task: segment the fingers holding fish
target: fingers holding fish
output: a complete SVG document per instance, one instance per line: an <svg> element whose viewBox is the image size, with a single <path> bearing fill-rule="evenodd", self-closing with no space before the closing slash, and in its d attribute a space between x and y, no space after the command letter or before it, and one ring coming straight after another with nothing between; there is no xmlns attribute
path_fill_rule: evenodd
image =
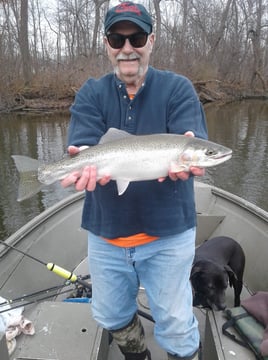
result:
<svg viewBox="0 0 268 360"><path fill-rule="evenodd" d="M61 185L65 188L71 185L74 185L77 191L82 191L86 189L89 191L94 191L94 190L96 186L96 174L95 176L96 170L91 170L92 166L86 166L82 171L82 172L78 171L70 173L70 174L61 181Z"/></svg>
<svg viewBox="0 0 268 360"><path fill-rule="evenodd" d="M190 167L189 171L178 171L180 172L169 171L169 178L174 181L181 180L186 181L184 180L188 180L191 174L195 176L202 176L205 174L205 170L204 168L194 167ZM191 137L195 137L195 134L191 131L189 130L184 133L184 136ZM160 179L158 180L161 182L164 180Z"/></svg>
<svg viewBox="0 0 268 360"><path fill-rule="evenodd" d="M92 191L95 189L96 185L96 169L92 171L91 168L93 167L89 166L87 166L81 171L83 172L77 171L71 173L62 180L61 181L61 186L65 188L71 185L75 185L75 187L77 191L81 191L87 189L88 191Z"/></svg>
<svg viewBox="0 0 268 360"><path fill-rule="evenodd" d="M68 147L68 152L70 156L71 154L71 156L76 154L80 152L80 151L79 147L77 147L72 145Z"/></svg>
<svg viewBox="0 0 268 360"><path fill-rule="evenodd" d="M94 191L96 187L97 177L97 171L95 166L87 166L81 171L77 171L73 172L67 176L60 182L63 187L67 187L73 184L74 184L77 191L84 191L82 190ZM79 147L72 145L68 147L68 152L70 156L75 155L79 153L80 151L84 150L89 147L87 146L83 147ZM105 181L102 182L105 184Z"/></svg>
<svg viewBox="0 0 268 360"><path fill-rule="evenodd" d="M111 179L111 177L109 176L105 176L99 180L98 183L103 186L107 184Z"/></svg>
<svg viewBox="0 0 268 360"><path fill-rule="evenodd" d="M195 176L204 176L205 172L205 170L204 168L196 167L191 167L190 166L189 171L172 172L169 172L169 178L170 176L171 180L175 180L174 181L179 179L184 181L189 179L189 178L191 174Z"/></svg>
<svg viewBox="0 0 268 360"><path fill-rule="evenodd" d="M187 181L190 175L190 172L184 171L177 172L173 172L169 171L169 178L174 181L181 180L185 181L186 179Z"/></svg>
<svg viewBox="0 0 268 360"><path fill-rule="evenodd" d="M82 191L86 189L88 191L94 191L96 187L97 177L97 170L95 166L86 166L83 170L81 176L77 181L75 185L76 190L78 191Z"/></svg>
<svg viewBox="0 0 268 360"><path fill-rule="evenodd" d="M107 184L110 180L110 176L104 176L100 179L98 181L97 174L97 170L96 166L86 166L83 170L80 178L76 181L75 186L76 190L79 191L85 190L90 191L94 191L96 187L97 182L101 185L103 186Z"/></svg>
<svg viewBox="0 0 268 360"><path fill-rule="evenodd" d="M62 180L61 181L61 186L65 188L73 184L76 184L78 180L81 176L81 173L78 171L76 171L71 173Z"/></svg>
<svg viewBox="0 0 268 360"><path fill-rule="evenodd" d="M205 174L205 170L204 168L196 167L190 167L190 172L195 176L204 176Z"/></svg>
<svg viewBox="0 0 268 360"><path fill-rule="evenodd" d="M75 189L78 191L82 191L85 190L90 191L94 191L96 187L96 183L98 182L99 184L103 186L107 184L110 180L110 176L105 176L103 177L99 180L97 180L97 170L95 166L86 166L82 171L82 172L77 171L72 173L65 178L60 182L63 187L67 187L71 185L75 185Z"/></svg>
<svg viewBox="0 0 268 360"><path fill-rule="evenodd" d="M190 167L189 171L183 171L175 172L169 171L168 175L170 179L174 181L181 180L183 181L188 180L191 173L195 176L204 176L205 172L205 170L204 168L194 167ZM166 178L167 177L162 177L158 179L159 182L163 182Z"/></svg>
<svg viewBox="0 0 268 360"><path fill-rule="evenodd" d="M85 150L89 148L90 147L86 145L78 147L73 145L70 145L68 148L68 154L72 156L77 154L81 151Z"/></svg>
<svg viewBox="0 0 268 360"><path fill-rule="evenodd" d="M195 136L194 132L190 131L186 131L184 134L186 136L191 137L195 137Z"/></svg>

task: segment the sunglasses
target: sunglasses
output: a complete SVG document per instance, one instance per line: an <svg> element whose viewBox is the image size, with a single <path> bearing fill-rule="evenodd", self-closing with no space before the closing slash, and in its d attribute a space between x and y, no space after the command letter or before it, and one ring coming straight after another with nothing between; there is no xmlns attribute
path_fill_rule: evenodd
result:
<svg viewBox="0 0 268 360"><path fill-rule="evenodd" d="M119 49L124 47L126 39L128 39L132 47L137 48L139 48L144 47L147 41L148 37L148 33L144 32L138 32L130 35L126 35L115 33L106 34L109 45L114 49Z"/></svg>

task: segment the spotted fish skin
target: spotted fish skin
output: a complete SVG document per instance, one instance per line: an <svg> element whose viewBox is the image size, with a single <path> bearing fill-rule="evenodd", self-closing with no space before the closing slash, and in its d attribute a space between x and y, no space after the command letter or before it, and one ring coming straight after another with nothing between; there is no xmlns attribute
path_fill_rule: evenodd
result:
<svg viewBox="0 0 268 360"><path fill-rule="evenodd" d="M12 155L20 175L20 183L19 187L18 202L30 197L39 191L45 185L49 185L59 180L61 180L73 171L77 171L81 172L84 167L90 165L95 165L97 169L97 174L98 180L104 176L110 176L112 180L116 181L119 195L123 195L131 181L143 181L156 179L167 176L169 171L175 172L184 171L189 171L191 166L200 167L208 167L215 166L222 163L231 158L232 154L232 150L224 146L202 139L182 135L172 134L132 135L124 131L112 128L111 127L101 139L98 145L91 146L74 156L68 156L54 163L48 164L42 164L37 160L18 155Z"/></svg>

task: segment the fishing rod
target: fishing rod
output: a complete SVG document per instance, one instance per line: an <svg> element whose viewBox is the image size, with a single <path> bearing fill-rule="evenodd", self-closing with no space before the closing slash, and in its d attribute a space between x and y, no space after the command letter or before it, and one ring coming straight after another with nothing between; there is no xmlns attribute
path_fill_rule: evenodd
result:
<svg viewBox="0 0 268 360"><path fill-rule="evenodd" d="M23 251L13 246L8 244L2 240L0 240L0 243L9 248L16 251L33 260L41 264L46 267L49 271L51 271L61 277L73 283L78 283L82 285L87 289L91 289L91 284L81 279L75 274L51 262L47 263L38 258Z"/></svg>
<svg viewBox="0 0 268 360"><path fill-rule="evenodd" d="M92 289L92 285L85 281L79 278L73 273L53 263L47 263L42 260L31 255L13 246L8 244L1 240L0 239L0 243L1 243L7 247L14 250L35 261L41 264L47 268L49 270L53 272L59 276L73 283L78 283L82 285L87 289ZM146 313L139 309L138 310L138 314L151 321L154 322L152 316Z"/></svg>
<svg viewBox="0 0 268 360"><path fill-rule="evenodd" d="M38 299L43 295L47 294L52 293L55 295L55 292L67 286L70 286L70 284L67 280L64 284L58 285L44 289L39 290L31 293L29 294L24 294L21 296L11 299L5 299L5 301L1 302L0 303L0 309L1 311L1 307L18 303L22 304L22 305L29 299L37 297ZM82 277L83 280L88 278L91 276L87 275L86 275ZM62 293L57 293L58 296ZM75 291L72 289L70 289L70 291ZM76 291L80 290L79 289L78 287Z"/></svg>
<svg viewBox="0 0 268 360"><path fill-rule="evenodd" d="M48 295L40 297L41 298L36 299L26 302L22 302L16 305L6 308L2 310L0 306L0 314L11 311L15 309L16 309L27 306L33 304L34 304L40 301L46 300L50 298L55 296L55 294L48 294ZM72 291L72 289L68 289L63 291L62 291L56 294L58 295L56 296L68 293Z"/></svg>
<svg viewBox="0 0 268 360"><path fill-rule="evenodd" d="M68 285L66 283L61 285L55 286L37 291L29 294L25 294L19 297L12 299L5 299L5 301L1 302L0 303L0 308L3 306L14 304L18 302L21 303L25 301L29 298L41 296L43 294L48 294L48 293L56 291Z"/></svg>

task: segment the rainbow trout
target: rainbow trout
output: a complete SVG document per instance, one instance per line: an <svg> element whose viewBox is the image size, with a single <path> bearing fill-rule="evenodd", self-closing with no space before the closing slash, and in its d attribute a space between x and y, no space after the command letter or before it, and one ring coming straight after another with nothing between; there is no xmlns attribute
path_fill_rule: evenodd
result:
<svg viewBox="0 0 268 360"><path fill-rule="evenodd" d="M211 167L222 163L231 158L232 154L232 150L216 143L193 137L188 137L183 135L169 134L133 135L121 130L110 128L97 145L88 148L78 153L77 155L65 157L59 161L49 164L42 164L37 160L25 156L13 155L12 157L20 174L20 179L18 195L18 202L30 197L39 192L42 187L53 183L64 178L70 173L74 171L81 171L86 165L95 165L97 169L97 177L101 178L106 175L110 176L112 180L116 181L119 195L122 195L126 190L130 182L137 181L152 180L167 176L169 171L175 172L184 171L189 171L190 166L203 167Z"/></svg>

